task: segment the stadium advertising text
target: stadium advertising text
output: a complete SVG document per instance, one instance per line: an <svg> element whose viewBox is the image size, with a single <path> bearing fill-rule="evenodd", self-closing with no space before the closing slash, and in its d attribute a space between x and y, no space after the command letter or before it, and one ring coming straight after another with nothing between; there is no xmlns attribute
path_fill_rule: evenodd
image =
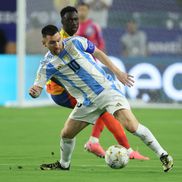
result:
<svg viewBox="0 0 182 182"><path fill-rule="evenodd" d="M124 94L130 99L143 98L147 101L161 102L182 102L182 63L181 58L163 58L157 57L153 58L151 57L147 58L143 58L121 59L112 56L110 57L114 64L123 71L128 73L134 76L135 82L134 87L130 88L124 87L121 83L121 89ZM0 99L0 105L3 105L11 101L16 101L17 86L16 73L17 75L16 66L16 56L5 55L1 55L0 57L2 61L0 63L0 68L2 68L0 72L0 78L6 78L7 82L3 82L3 88L0 92L2 97ZM31 100L28 94L28 90L33 81L32 75L36 75L37 68L42 57L40 54L35 56L27 56L26 59L25 69L26 69L25 81L26 79L25 88L25 100ZM43 93L40 99L47 99L47 94ZM11 71L6 72L10 69Z"/></svg>
<svg viewBox="0 0 182 182"><path fill-rule="evenodd" d="M129 98L136 99L139 94L140 90L161 90L170 100L177 101L182 101L182 91L181 84L180 84L182 80L182 63L180 62L171 62L171 64L166 65L164 70L160 70L163 68L158 67L150 61L150 62L144 61L146 62L140 62L132 64L129 68L126 68L126 67L123 60L122 62L119 58L114 57L110 57L114 64L116 64L121 70L126 71L130 74L134 76L135 82L135 83L134 87L128 89L124 89L124 87L122 90ZM124 62L127 64L128 59ZM164 60L160 60L162 61L165 65Z"/></svg>

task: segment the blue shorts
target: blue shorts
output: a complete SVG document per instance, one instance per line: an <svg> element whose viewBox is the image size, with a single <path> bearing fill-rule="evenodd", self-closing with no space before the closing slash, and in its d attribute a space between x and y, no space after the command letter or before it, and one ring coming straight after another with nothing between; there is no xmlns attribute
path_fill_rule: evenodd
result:
<svg viewBox="0 0 182 182"><path fill-rule="evenodd" d="M70 95L67 91L63 91L61 94L57 95L51 95L51 97L56 104L67 108L74 108L77 102L75 98Z"/></svg>

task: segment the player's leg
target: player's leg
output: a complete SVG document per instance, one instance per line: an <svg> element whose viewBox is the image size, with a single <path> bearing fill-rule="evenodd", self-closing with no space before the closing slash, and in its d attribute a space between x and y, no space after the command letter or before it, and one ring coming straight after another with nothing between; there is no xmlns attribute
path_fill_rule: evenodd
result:
<svg viewBox="0 0 182 182"><path fill-rule="evenodd" d="M131 148L130 147L130 143L129 145L128 140L127 138L124 130L122 126L117 119L114 118L110 113L106 112L101 116L101 119L103 119L104 123L108 129L114 136L116 140L117 140L119 144L123 146L127 149Z"/></svg>
<svg viewBox="0 0 182 182"><path fill-rule="evenodd" d="M104 123L109 130L114 136L118 143L128 149L128 152L130 159L146 160L150 159L148 157L142 156L139 152L135 151L134 152L132 148L131 149L129 144L123 128L119 121L113 117L114 116L109 113L113 113L112 114L116 111L121 108L129 108L129 105L126 99L123 97L125 102L121 103L118 101L121 100L121 96L119 92L119 94L115 91L111 90L107 90L98 96L98 97L95 102L95 103L99 108L103 108L107 110L109 112L105 112L100 118L104 121Z"/></svg>
<svg viewBox="0 0 182 182"><path fill-rule="evenodd" d="M91 135L88 141L84 146L85 149L90 152L100 157L104 157L105 156L105 152L101 145L100 146L99 139L100 135L104 127L104 123L103 123L102 119L98 118L94 126L93 127ZM51 97L56 104L67 108L74 108L77 102L76 99L69 94L65 88L64 90L61 94L55 95L51 95Z"/></svg>
<svg viewBox="0 0 182 182"><path fill-rule="evenodd" d="M90 152L96 155L96 156L103 157L105 156L105 152L101 145L100 146L99 139L100 135L104 127L104 123L103 123L102 119L98 118L94 126L93 127L91 135L88 141L84 146L85 149ZM56 104L65 107L70 108L74 108L76 104L76 99L69 94L65 89L61 94L57 95L51 95L51 97Z"/></svg>
<svg viewBox="0 0 182 182"><path fill-rule="evenodd" d="M117 111L114 114L117 119L120 120L124 127L129 131L140 138L147 146L155 152L160 159L163 164L163 167L165 172L171 169L173 165L173 161L172 157L168 155L167 151L164 150L152 133L148 128L138 122L138 121L134 115L131 110L125 109L121 109Z"/></svg>
<svg viewBox="0 0 182 182"><path fill-rule="evenodd" d="M110 131L112 132L117 141L119 141L120 144L126 147L129 147L125 144L127 143L126 138L121 136L122 135L122 131L120 134L115 133L114 135L113 131L113 127L109 126L112 121L113 120L114 120L113 123L115 122L115 118L110 115L109 113L105 113L102 115L103 116L98 118L94 126L93 125L92 133L90 137L88 142L86 143L84 147L87 151L91 152L100 157L104 157L105 156L105 152L101 145L99 143L99 138L102 131L104 127L104 121ZM58 105L69 108L74 108L76 104L76 99L69 94L66 89L62 88L64 89L61 94L57 95L51 95L51 97L57 105Z"/></svg>
<svg viewBox="0 0 182 182"><path fill-rule="evenodd" d="M94 122L98 117L101 113L100 109L98 112L97 107L96 108L95 105L86 106L78 104L72 111L67 121L66 122L64 127L61 133L60 150L61 156L60 161L50 164L43 164L39 167L44 170L49 169L60 169L69 170L70 166L70 162L72 153L74 148L75 142L75 141L74 137L84 128L90 123L91 124L95 123Z"/></svg>
<svg viewBox="0 0 182 182"><path fill-rule="evenodd" d="M54 169L69 170L70 168L71 158L75 145L75 136L84 128L88 125L88 123L68 118L61 133L60 148L60 157L61 155L60 161L58 161L54 163L47 164L43 164L39 167L43 170L56 170Z"/></svg>
<svg viewBox="0 0 182 182"><path fill-rule="evenodd" d="M96 121L95 125L93 125L92 130L92 131L91 135L89 139L84 146L84 147L87 151L92 153L99 157L103 158L105 155L105 151L100 144L99 141L100 136L104 128L104 123L102 118L100 116Z"/></svg>
<svg viewBox="0 0 182 182"><path fill-rule="evenodd" d="M138 121L134 115L131 111L132 110L123 109L116 111L115 114L114 114L116 118L121 121L124 127L130 132L137 136L148 146L159 156L161 156L162 153L167 153L160 145L149 129L138 122Z"/></svg>
<svg viewBox="0 0 182 182"><path fill-rule="evenodd" d="M99 139L100 135L104 127L104 124L102 119L98 118L94 126L93 126L91 135L88 141L84 146L85 149L90 152L95 154L96 155L100 157L104 157L105 156L105 152L101 145L100 146ZM64 90L61 94L57 95L51 95L51 97L56 104L65 107L70 108L74 108L76 104L77 103L75 98L70 95L67 91L68 90Z"/></svg>
<svg viewBox="0 0 182 182"><path fill-rule="evenodd" d="M104 113L105 117L101 119L103 119L105 124L108 129L113 135L119 144L125 147L128 151L130 159L145 160L149 160L149 158L142 155L138 152L137 151L133 151L133 149L131 148L125 133L123 128L119 121L118 120L114 118L114 116L110 114L107 111L106 113ZM101 118L103 116L102 114Z"/></svg>
<svg viewBox="0 0 182 182"><path fill-rule="evenodd" d="M100 116L96 121L95 125L93 125L91 135L92 139L90 140L94 143L95 142L99 142L98 141L102 132L104 128L104 123L102 118Z"/></svg>
<svg viewBox="0 0 182 182"><path fill-rule="evenodd" d="M99 121L103 121L101 122L104 123L109 131L111 132L119 144L125 147L128 151L130 159L147 160L149 160L149 158L141 155L139 152L135 151L133 151L129 144L123 128L119 121L114 118L110 113L106 112L99 117ZM100 146L98 138L93 138L93 140L88 141L85 145L85 149L90 152L91 152L100 157L104 157L105 156L105 152L101 146ZM91 136L90 139L92 139Z"/></svg>
<svg viewBox="0 0 182 182"><path fill-rule="evenodd" d="M75 136L84 128L88 125L88 123L80 121L77 121L72 119L68 119L66 122L64 127L61 133L60 149L61 157L60 162L62 166L66 168L67 167L70 165L71 157L74 148L75 142Z"/></svg>
<svg viewBox="0 0 182 182"><path fill-rule="evenodd" d="M64 128L61 135L62 136L61 143L61 159L60 161L61 165L67 168L69 167L70 163L71 156L74 146L72 139L84 128L89 124L87 123L93 124L96 119L100 116L102 112L95 107L95 105L86 106L77 104L74 109L70 115L68 120L65 124ZM68 146L69 144L69 148Z"/></svg>
<svg viewBox="0 0 182 182"><path fill-rule="evenodd" d="M93 153L100 157L104 157L105 156L105 152L102 147L101 147L99 143L99 139L98 139L104 127L105 124L108 129L113 135L118 142L119 144L123 146L129 150L130 146L129 144L123 128L119 122L111 114L107 112L104 112L97 120L95 126L94 125L92 132L93 130L92 135L89 140L85 145L85 149L88 151ZM94 131L95 133L94 137L93 138Z"/></svg>

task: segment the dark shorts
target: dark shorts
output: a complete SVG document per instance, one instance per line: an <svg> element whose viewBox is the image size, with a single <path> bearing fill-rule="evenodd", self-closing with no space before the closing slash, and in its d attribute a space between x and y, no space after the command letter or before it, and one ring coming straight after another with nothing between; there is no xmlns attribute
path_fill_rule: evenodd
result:
<svg viewBox="0 0 182 182"><path fill-rule="evenodd" d="M67 91L62 91L64 92L58 95L51 95L51 97L56 104L67 108L74 108L77 102L75 98L70 95Z"/></svg>

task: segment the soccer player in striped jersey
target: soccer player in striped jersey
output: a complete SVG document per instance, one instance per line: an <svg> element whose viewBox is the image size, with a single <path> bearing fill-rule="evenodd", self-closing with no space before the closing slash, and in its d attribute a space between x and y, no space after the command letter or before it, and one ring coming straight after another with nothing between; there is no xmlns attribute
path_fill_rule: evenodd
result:
<svg viewBox="0 0 182 182"><path fill-rule="evenodd" d="M55 77L53 77L48 81L46 85L46 89L55 103L61 106L69 108L74 108L77 102L75 98L70 95L69 93L62 84L62 83L55 79ZM110 123L110 121L114 119L112 115L111 115L107 112L106 112L102 115L103 116L98 118L94 126L93 127L91 135L88 142L84 146L86 150L100 157L104 157L105 153L104 149L102 147L99 142L99 139L100 135L104 128L104 123L103 119L109 123ZM77 32L79 24L78 19L78 13L75 7L66 6L68 7L63 8L60 13L63 27L60 32L60 35L62 39L69 38L67 37L72 36ZM119 143L125 147L129 147L124 137L121 137L121 134L113 133L112 128L111 126L108 126L111 131L114 135L114 136ZM148 157L143 156L138 152L133 150L130 154L130 158L133 159L144 160L148 160Z"/></svg>
<svg viewBox="0 0 182 182"><path fill-rule="evenodd" d="M64 86L53 77L52 79L47 82L46 87L47 92L51 95L51 97L55 103L61 106L69 108L74 108L77 102L75 98L70 95L68 91L64 88ZM64 39L74 35L77 32L79 25L78 13L75 7L72 7L68 6L64 8L60 11L61 21L63 26L60 32L61 38ZM91 152L100 157L104 157L105 153L104 149L100 146L99 142L99 138L101 133L104 128L104 124L101 118L98 118L98 119L93 127L92 131L92 135L91 135L89 140L85 145L85 149L90 152ZM108 117L108 114L106 112L105 117Z"/></svg>
<svg viewBox="0 0 182 182"><path fill-rule="evenodd" d="M29 94L34 98L38 97L47 81L53 76L62 83L71 95L75 97L77 101L77 105L73 110L67 120L61 134L61 140L60 144L61 152L61 160L54 163L40 165L41 169L46 170L54 169L69 170L70 168L71 158L75 144L75 138L77 134L89 124L93 124L97 118L107 111L112 114L118 119L127 130L137 136L151 149L157 154L161 161L165 172L169 171L173 166L173 158L163 149L149 129L144 126L145 125L140 124L132 112L129 103L118 87L116 83L114 83L112 77L108 77L104 70L97 64L92 56L92 54L112 71L123 84L129 87L133 85L133 81L132 76L122 72L117 68L101 50L97 49L93 43L82 37L72 37L62 41L59 33L57 27L49 25L42 28L43 43L50 51L45 55L45 59L41 63L34 84L30 89ZM115 126L115 122L112 121L113 127ZM114 132L118 132L116 126ZM124 133L122 137L126 137ZM127 153L130 153L129 148Z"/></svg>

